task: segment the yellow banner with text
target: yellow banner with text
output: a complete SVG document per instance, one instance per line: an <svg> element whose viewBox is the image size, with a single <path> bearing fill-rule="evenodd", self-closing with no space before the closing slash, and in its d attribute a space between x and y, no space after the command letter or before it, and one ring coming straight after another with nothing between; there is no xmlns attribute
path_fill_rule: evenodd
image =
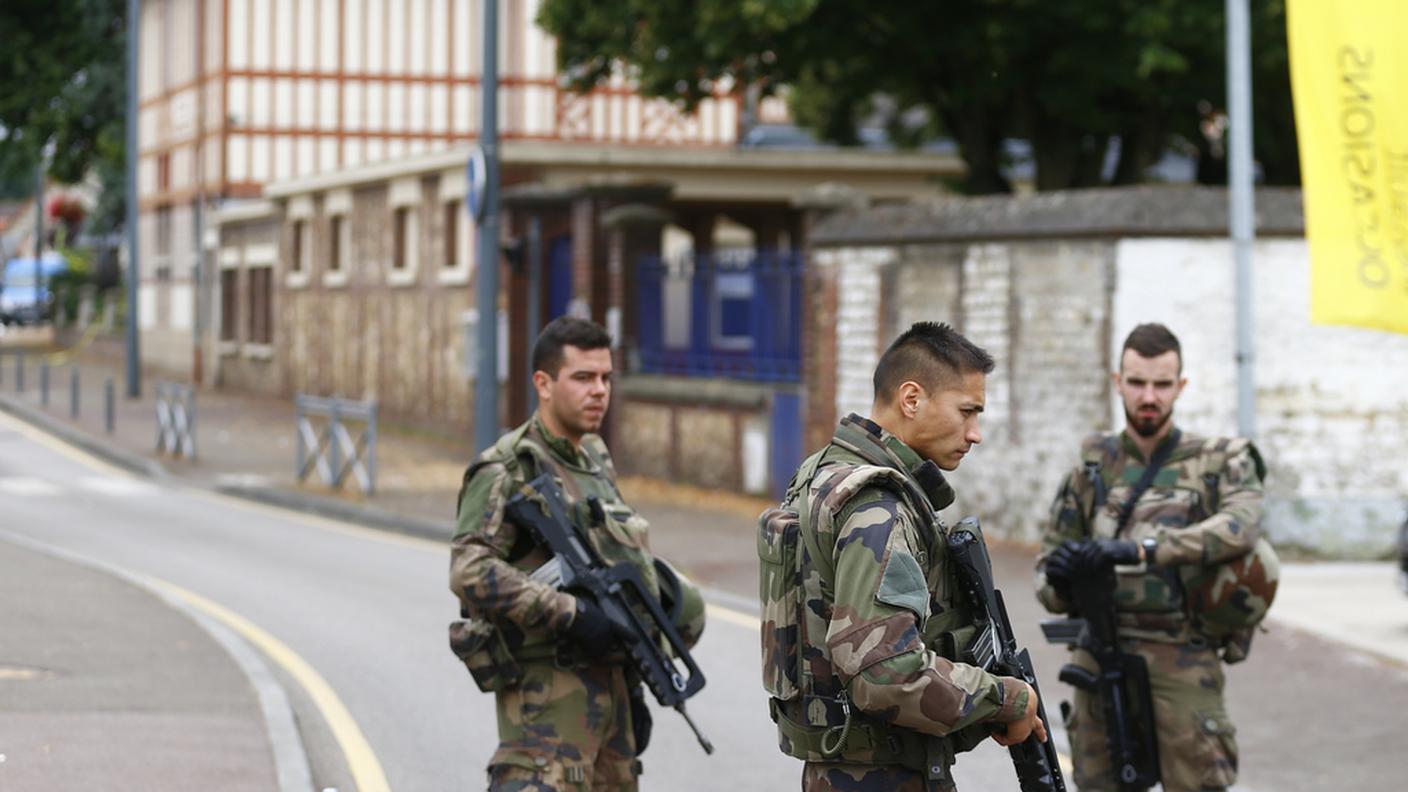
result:
<svg viewBox="0 0 1408 792"><path fill-rule="evenodd" d="M1403 0L1289 0L1287 10L1292 85L1302 174L1306 230L1311 262L1311 318L1314 323L1358 325L1408 334L1408 3Z"/></svg>

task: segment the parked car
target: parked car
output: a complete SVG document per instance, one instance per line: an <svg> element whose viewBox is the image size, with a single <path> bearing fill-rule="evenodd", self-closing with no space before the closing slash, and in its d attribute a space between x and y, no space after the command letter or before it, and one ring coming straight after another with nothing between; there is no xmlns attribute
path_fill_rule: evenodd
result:
<svg viewBox="0 0 1408 792"><path fill-rule="evenodd" d="M37 274L34 258L13 258L6 262L0 282L0 322L7 324L36 324L52 318L54 310L54 296L48 285L52 277L67 270L68 264L63 256L55 252L43 254Z"/></svg>

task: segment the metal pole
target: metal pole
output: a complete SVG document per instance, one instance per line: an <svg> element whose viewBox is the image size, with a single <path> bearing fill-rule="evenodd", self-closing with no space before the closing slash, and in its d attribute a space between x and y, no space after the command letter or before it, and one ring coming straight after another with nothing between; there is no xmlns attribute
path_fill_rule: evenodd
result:
<svg viewBox="0 0 1408 792"><path fill-rule="evenodd" d="M46 361L41 361L40 368L40 381L41 405L47 408L49 401L50 364Z"/></svg>
<svg viewBox="0 0 1408 792"><path fill-rule="evenodd" d="M139 254L138 235L139 213L137 198L137 179L138 151L137 128L138 77L140 22L139 0L127 0L127 56L126 157L126 214L125 221L128 251L126 353L126 396L137 399L141 394L139 355L138 307Z"/></svg>
<svg viewBox="0 0 1408 792"><path fill-rule="evenodd" d="M1236 353L1238 393L1237 406L1238 434L1250 438L1255 436L1255 407L1253 281L1254 199L1252 181L1252 133L1250 51L1250 26L1248 0L1226 0L1227 42L1227 85L1229 100L1229 193L1230 225L1235 261L1235 284L1237 349Z"/></svg>
<svg viewBox="0 0 1408 792"><path fill-rule="evenodd" d="M43 208L45 189L45 157L41 146L39 157L36 174L36 201L35 224L34 261L34 282L33 291L34 297L35 319L36 324L43 321L43 303L41 298L43 283L42 260L44 229L44 212Z"/></svg>
<svg viewBox="0 0 1408 792"><path fill-rule="evenodd" d="M530 217L527 242L528 272L527 323L528 348L527 352L528 364L525 368L531 376L533 371L532 360L534 343L541 327L541 273L542 269L541 256L541 218L536 214ZM527 412L531 414L537 407L536 389L530 384L527 390Z"/></svg>
<svg viewBox="0 0 1408 792"><path fill-rule="evenodd" d="M104 396L105 400L104 409L104 424L106 433L110 435L114 432L115 424L115 386L112 378L106 378L105 383Z"/></svg>
<svg viewBox="0 0 1408 792"><path fill-rule="evenodd" d="M474 423L474 446L476 453L490 446L499 435L498 398L498 343L497 310L499 283L498 152L497 107L498 57L497 51L498 27L498 0L484 0L482 41L484 57L481 82L482 102L480 145L484 155L485 173L483 207L478 236L478 267L476 291L478 313Z"/></svg>
<svg viewBox="0 0 1408 792"><path fill-rule="evenodd" d="M70 418L77 419L80 413L79 397L80 395L80 378L79 371L76 367L70 369Z"/></svg>
<svg viewBox="0 0 1408 792"><path fill-rule="evenodd" d="M25 355L22 351L16 354L16 392L23 394L25 387L24 381L25 367Z"/></svg>

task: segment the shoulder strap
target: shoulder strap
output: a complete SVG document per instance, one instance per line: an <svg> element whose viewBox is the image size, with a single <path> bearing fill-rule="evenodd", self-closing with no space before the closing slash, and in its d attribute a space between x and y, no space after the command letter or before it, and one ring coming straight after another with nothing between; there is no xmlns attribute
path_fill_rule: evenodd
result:
<svg viewBox="0 0 1408 792"><path fill-rule="evenodd" d="M494 464L503 464L512 473L520 467L525 471L524 481L531 480L539 471L539 465L534 454L530 450L520 449L518 445L527 431L527 424L501 436L494 445L471 464L464 473L460 490L456 500L456 515L458 519L459 505L471 479L486 466Z"/></svg>
<svg viewBox="0 0 1408 792"><path fill-rule="evenodd" d="M1087 526L1092 522L1096 514L1107 502L1110 485L1105 476L1106 470L1115 458L1118 445L1118 436L1098 433L1088 436L1082 443L1081 449L1082 469L1076 476L1083 475L1090 489L1091 495L1089 505L1083 510ZM1084 500L1078 491L1077 499Z"/></svg>
<svg viewBox="0 0 1408 792"><path fill-rule="evenodd" d="M1156 451L1145 468L1142 476L1134 486L1128 497L1120 509L1118 523L1115 535L1119 536L1124 531L1132 514L1135 505L1144 492L1151 486L1157 474L1172 452L1178 445L1181 439L1181 431L1175 427L1168 438Z"/></svg>

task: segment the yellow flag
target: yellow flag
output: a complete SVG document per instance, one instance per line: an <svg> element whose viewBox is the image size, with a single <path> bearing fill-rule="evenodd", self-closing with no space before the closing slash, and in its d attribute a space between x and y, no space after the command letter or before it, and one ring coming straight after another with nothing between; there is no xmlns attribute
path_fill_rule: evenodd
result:
<svg viewBox="0 0 1408 792"><path fill-rule="evenodd" d="M1311 259L1311 319L1315 323L1359 325L1408 334L1408 2L1401 0L1290 0L1287 5L1291 73L1303 184L1306 229Z"/></svg>

